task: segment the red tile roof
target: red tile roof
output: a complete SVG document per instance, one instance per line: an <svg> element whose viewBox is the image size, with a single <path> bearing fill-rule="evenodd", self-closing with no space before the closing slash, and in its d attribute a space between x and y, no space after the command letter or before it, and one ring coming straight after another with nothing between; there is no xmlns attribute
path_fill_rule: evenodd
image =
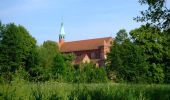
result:
<svg viewBox="0 0 170 100"><path fill-rule="evenodd" d="M107 43L111 41L112 39L112 37L105 37L103 38L90 39L86 40L75 41L69 42L64 42L60 47L60 51L62 52L66 52L81 51L88 50L99 49L97 48L104 45L104 41Z"/></svg>

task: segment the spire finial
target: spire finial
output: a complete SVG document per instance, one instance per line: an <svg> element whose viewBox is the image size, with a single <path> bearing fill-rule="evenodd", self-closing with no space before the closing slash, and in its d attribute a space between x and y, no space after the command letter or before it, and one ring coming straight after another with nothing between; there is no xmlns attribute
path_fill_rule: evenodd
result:
<svg viewBox="0 0 170 100"><path fill-rule="evenodd" d="M63 16L61 19L61 26L63 26Z"/></svg>

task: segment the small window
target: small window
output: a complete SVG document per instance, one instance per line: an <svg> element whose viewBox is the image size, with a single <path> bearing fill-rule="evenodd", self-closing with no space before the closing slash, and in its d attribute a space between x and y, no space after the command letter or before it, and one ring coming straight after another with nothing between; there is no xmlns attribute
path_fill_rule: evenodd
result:
<svg viewBox="0 0 170 100"><path fill-rule="evenodd" d="M96 59L99 59L100 57L100 52L96 52Z"/></svg>
<svg viewBox="0 0 170 100"><path fill-rule="evenodd" d="M95 57L95 53L93 51L91 54L91 58L94 59Z"/></svg>

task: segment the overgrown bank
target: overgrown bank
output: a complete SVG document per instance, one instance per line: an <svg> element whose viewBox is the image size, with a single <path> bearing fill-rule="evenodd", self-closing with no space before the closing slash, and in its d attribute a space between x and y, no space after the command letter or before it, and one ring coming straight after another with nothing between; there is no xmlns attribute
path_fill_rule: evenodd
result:
<svg viewBox="0 0 170 100"><path fill-rule="evenodd" d="M58 83L53 81L49 82L41 83L33 83L22 81L12 81L12 83L10 84L1 84L0 87L0 99L3 100L24 100L22 99L29 100L78 100L127 100L169 100L170 98L170 86L168 85L149 85L129 84L124 84L108 83L92 84L94 83L88 84L82 84L84 83L78 84Z"/></svg>

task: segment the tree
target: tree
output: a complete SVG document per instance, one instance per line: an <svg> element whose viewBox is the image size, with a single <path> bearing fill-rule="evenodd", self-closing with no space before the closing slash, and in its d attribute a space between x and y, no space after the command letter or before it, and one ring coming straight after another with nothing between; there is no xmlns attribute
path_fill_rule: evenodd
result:
<svg viewBox="0 0 170 100"><path fill-rule="evenodd" d="M51 77L52 79L52 71L53 63L55 56L59 54L58 46L56 42L52 41L48 41L50 40L43 42L43 45L39 46L37 46L37 47L30 57L31 58L30 61L30 66L33 66L28 68L30 68L29 70L31 78L31 80L38 81L45 81L50 79ZM37 61L35 62L32 61Z"/></svg>
<svg viewBox="0 0 170 100"><path fill-rule="evenodd" d="M170 9L168 8L167 7L166 2L168 1L164 0L139 0L139 2L141 5L145 4L143 5L148 5L148 9L144 11L141 11L141 15L143 16L139 16L135 18L135 20L144 22L148 22L158 26L163 29L165 29L165 30L170 28Z"/></svg>
<svg viewBox="0 0 170 100"><path fill-rule="evenodd" d="M146 76L148 68L147 63L145 60L145 57L143 56L143 52L141 48L139 46L135 45L128 39L126 40L120 44L115 43L112 45L110 53L108 55L108 60L109 64L108 66L109 72L113 71L116 75L116 81L119 82L123 81L128 82L132 82L137 83L142 82L146 83L147 82L147 78Z"/></svg>
<svg viewBox="0 0 170 100"><path fill-rule="evenodd" d="M48 41L50 40L46 41L45 41L42 46L41 45L38 49L41 62L40 61L41 66L43 66L45 68L50 68L52 65L54 57L58 54L59 54L59 51L57 43L53 41Z"/></svg>
<svg viewBox="0 0 170 100"><path fill-rule="evenodd" d="M170 83L170 33L169 35L170 29L165 31L164 30L163 43L164 48L163 49L164 53L163 62L165 66L164 67L165 81L165 83Z"/></svg>
<svg viewBox="0 0 170 100"><path fill-rule="evenodd" d="M29 57L32 52L32 51L36 46L36 41L23 26L17 26L14 24L8 24L4 26L4 30L2 31L1 32L1 36L0 53L0 66L1 64L0 72L6 73L4 74L7 78L6 79L10 78L11 74L9 73L13 73L20 67L25 67L27 66L27 62Z"/></svg>
<svg viewBox="0 0 170 100"><path fill-rule="evenodd" d="M127 33L125 29L121 29L120 31L119 29L119 33L118 31L115 41L116 39L116 42L120 44L128 38L128 37Z"/></svg>
<svg viewBox="0 0 170 100"><path fill-rule="evenodd" d="M52 68L53 74L59 74L64 76L66 73L66 69L67 71L66 67L67 67L62 55L60 54L56 55L56 57L55 55L53 64Z"/></svg>
<svg viewBox="0 0 170 100"><path fill-rule="evenodd" d="M159 27L160 30L163 31L161 35L162 39L163 37L163 43L162 41L164 53L163 61L164 67L165 81L166 83L170 83L170 62L169 64L170 60L170 33L169 35L170 31L170 10L166 4L167 2L167 0L139 0L139 1L141 5L145 4L143 5L148 5L148 9L144 11L141 11L141 16L136 17L135 20L137 20L139 22L146 22Z"/></svg>
<svg viewBox="0 0 170 100"><path fill-rule="evenodd" d="M37 62L38 59L36 50L37 46L36 47L36 42L35 38L32 37L26 29L22 26L18 26L18 28L21 33L19 36L19 38L22 38L20 39L22 40L18 41L20 45L20 47L19 47L21 50L20 55L24 57L22 59L23 65L25 68L26 69L30 69L31 67L35 67L38 63L37 64L38 60Z"/></svg>
<svg viewBox="0 0 170 100"><path fill-rule="evenodd" d="M59 52L59 49L57 43L54 41L47 40L49 41L46 41L43 43L43 47L49 50L48 51L52 50L50 51L54 53Z"/></svg>
<svg viewBox="0 0 170 100"><path fill-rule="evenodd" d="M148 24L146 25L144 25L139 28L135 29L130 32L131 39L126 39L120 44L115 41L111 48L111 50L108 56L108 61L109 66L108 66L110 70L115 72L117 76L117 81L121 81L134 82L156 83L162 83L164 80L164 63L163 58L165 53L164 52L163 39L161 36L162 32L159 29Z"/></svg>
<svg viewBox="0 0 170 100"><path fill-rule="evenodd" d="M163 51L164 46L162 45L163 39L161 36L162 33L161 32L159 29L148 24L146 25L142 25L140 28L132 30L130 33L134 42L134 44L140 46L143 51L144 51L143 54L144 55L146 56L146 61L147 61L149 65L148 73L147 77L150 78L150 82L159 83L163 82L164 80L164 75L163 71L164 65L163 61L164 49Z"/></svg>

